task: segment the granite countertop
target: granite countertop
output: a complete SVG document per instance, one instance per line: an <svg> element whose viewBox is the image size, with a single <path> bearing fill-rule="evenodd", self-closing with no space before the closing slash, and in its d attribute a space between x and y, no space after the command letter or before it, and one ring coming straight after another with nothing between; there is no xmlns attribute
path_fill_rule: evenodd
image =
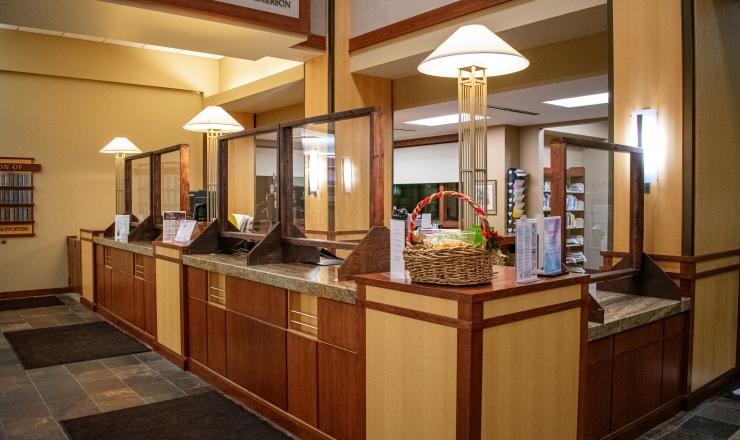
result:
<svg viewBox="0 0 740 440"><path fill-rule="evenodd" d="M356 285L354 281L337 281L338 275L338 266L320 266L301 263L275 264L255 266L247 266L245 257L237 255L215 254L204 254L200 255L183 255L183 264L205 270L217 272L236 277L316 296L353 304L356 302Z"/></svg>
<svg viewBox="0 0 740 440"><path fill-rule="evenodd" d="M689 310L691 302L689 298L683 298L679 301L617 293L600 291L591 289L591 293L604 309L605 313L605 324L589 322L589 333L588 340L591 341L605 337Z"/></svg>
<svg viewBox="0 0 740 440"><path fill-rule="evenodd" d="M124 243L115 241L114 239L97 236L93 238L94 243L104 245L110 247L132 252L136 254L140 254L148 256L153 256L153 246L151 242L132 242Z"/></svg>

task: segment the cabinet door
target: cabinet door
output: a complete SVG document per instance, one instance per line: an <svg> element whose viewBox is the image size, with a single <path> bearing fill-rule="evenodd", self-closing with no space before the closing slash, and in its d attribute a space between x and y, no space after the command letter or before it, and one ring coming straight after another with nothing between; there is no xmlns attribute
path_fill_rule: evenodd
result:
<svg viewBox="0 0 740 440"><path fill-rule="evenodd" d="M226 376L226 339L225 309L211 304L207 304L207 320L208 362L207 364L210 369L223 376Z"/></svg>
<svg viewBox="0 0 740 440"><path fill-rule="evenodd" d="M316 340L300 336L289 332L287 336L288 368L288 412L312 426L317 427L318 423L318 376L317 372L318 364L318 344Z"/></svg>
<svg viewBox="0 0 740 440"><path fill-rule="evenodd" d="M227 309L282 328L287 328L287 290L280 288L238 278L226 276L226 305Z"/></svg>
<svg viewBox="0 0 740 440"><path fill-rule="evenodd" d="M188 296L188 324L189 328L188 335L188 342L189 352L188 356L203 365L208 365L208 339L207 335L208 331L207 318L207 304L203 301Z"/></svg>
<svg viewBox="0 0 740 440"><path fill-rule="evenodd" d="M105 267L101 265L95 264L95 280L96 282L95 287L96 299L98 304L104 307L103 300L104 302L105 288Z"/></svg>
<svg viewBox="0 0 740 440"><path fill-rule="evenodd" d="M144 310L144 280L139 278L133 278L133 319L132 323L138 328L143 330L144 328L145 317Z"/></svg>
<svg viewBox="0 0 740 440"><path fill-rule="evenodd" d="M282 409L287 411L287 340L286 331L227 310L227 378Z"/></svg>
<svg viewBox="0 0 740 440"><path fill-rule="evenodd" d="M665 404L682 395L683 371L683 348L684 344L683 333L677 333L668 337L663 340L663 378L661 400L661 404Z"/></svg>
<svg viewBox="0 0 740 440"><path fill-rule="evenodd" d="M112 275L113 279L113 311L117 316L126 321L132 323L134 314L133 295L133 282L134 278L131 276L114 270Z"/></svg>
<svg viewBox="0 0 740 440"><path fill-rule="evenodd" d="M318 395L319 399L318 428L338 440L352 440L360 438L362 430L365 426L361 411L364 402L361 402L360 395L361 386L359 356L353 353L322 343L318 343Z"/></svg>
<svg viewBox="0 0 740 440"><path fill-rule="evenodd" d="M586 429L585 440L598 440L606 436L610 433L612 390L612 377L613 371L611 358L609 360L593 365L587 368L586 401Z"/></svg>
<svg viewBox="0 0 740 440"><path fill-rule="evenodd" d="M156 337L156 325L157 321L156 300L156 284L149 282L144 282L144 331L150 335Z"/></svg>
<svg viewBox="0 0 740 440"><path fill-rule="evenodd" d="M613 382L612 417L611 430L615 431L623 427L660 406L661 398L663 360L662 359L663 341L658 341L615 357L613 361Z"/></svg>
<svg viewBox="0 0 740 440"><path fill-rule="evenodd" d="M156 262L154 258L147 256L143 256L144 274L144 280L151 283L155 283L156 281L155 277L156 267Z"/></svg>
<svg viewBox="0 0 740 440"><path fill-rule="evenodd" d="M191 267L186 267L187 275L187 291L189 296L199 299L206 302L208 298L207 271Z"/></svg>
<svg viewBox="0 0 740 440"><path fill-rule="evenodd" d="M106 266L105 269L105 279L104 296L105 300L104 302L104 306L107 310L112 311L113 309L112 299L113 293L113 272L111 268Z"/></svg>

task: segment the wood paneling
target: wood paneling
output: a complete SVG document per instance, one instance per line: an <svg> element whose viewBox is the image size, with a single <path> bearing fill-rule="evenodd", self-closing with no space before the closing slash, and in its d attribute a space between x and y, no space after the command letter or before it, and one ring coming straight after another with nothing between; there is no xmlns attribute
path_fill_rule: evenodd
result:
<svg viewBox="0 0 740 440"><path fill-rule="evenodd" d="M645 195L645 223L644 248L646 252L673 255L682 255L682 238L683 142L683 95L681 1L661 0L646 2L639 0L617 0L612 2L613 32L614 142L624 144L630 143L630 113L635 110L650 108L657 109L659 139L658 182L651 184L650 193ZM629 189L630 170L628 162L619 154L615 154L614 187L614 250L627 250L629 212L628 199L625 194Z"/></svg>
<svg viewBox="0 0 740 440"><path fill-rule="evenodd" d="M365 336L360 334L360 328L359 323L362 318L362 309L354 305L331 300L324 298L319 298L318 303L318 316L319 326L318 337L320 341L357 353L360 348L361 339Z"/></svg>
<svg viewBox="0 0 740 440"><path fill-rule="evenodd" d="M612 358L613 356L613 336L603 338L588 343L588 367Z"/></svg>
<svg viewBox="0 0 740 440"><path fill-rule="evenodd" d="M155 258L144 255L143 258L144 274L143 279L148 282L153 283L156 281L156 267Z"/></svg>
<svg viewBox="0 0 740 440"><path fill-rule="evenodd" d="M545 307L570 301L579 300L581 297L581 288L579 285L557 288L556 289L538 292L490 301L484 303L483 319L508 315L538 308Z"/></svg>
<svg viewBox="0 0 740 440"><path fill-rule="evenodd" d="M95 303L95 278L94 280L95 262L93 248L93 242L81 241L82 292L79 292L85 299L92 303Z"/></svg>
<svg viewBox="0 0 740 440"><path fill-rule="evenodd" d="M255 160L255 137L247 137L245 138L235 139L228 141L228 155L229 159L228 164L228 210L229 214L239 214L255 216L255 190L254 186L256 177Z"/></svg>
<svg viewBox="0 0 740 440"><path fill-rule="evenodd" d="M248 318L227 309L226 314L226 338L227 372L226 377L230 380L246 389L248 385L248 362L249 362L247 349L248 339Z"/></svg>
<svg viewBox="0 0 740 440"><path fill-rule="evenodd" d="M137 327L143 330L145 327L145 315L144 292L144 287L145 281L138 278L133 278L133 319L131 322Z"/></svg>
<svg viewBox="0 0 740 440"><path fill-rule="evenodd" d="M367 439L422 438L430 440L456 438L457 344L457 329L368 309L366 313L366 343ZM319 428L323 430L321 413L324 401L321 385L326 368L322 358L324 347L322 343L319 348L319 373L320 377ZM333 349L334 353L340 354L337 349Z"/></svg>
<svg viewBox="0 0 740 440"><path fill-rule="evenodd" d="M738 272L729 272L695 280L695 297L692 308L694 316L693 339L693 352L691 370L691 391L695 390L733 368L736 364L738 313Z"/></svg>
<svg viewBox="0 0 740 440"><path fill-rule="evenodd" d="M113 306L112 302L113 294L113 270L109 267L105 267L104 270L105 274L105 278L104 283L105 283L104 294L104 301L103 303L105 308L112 310Z"/></svg>
<svg viewBox="0 0 740 440"><path fill-rule="evenodd" d="M106 270L105 266L100 265L96 264L95 269L96 293L97 303L105 307L107 306L106 301L106 294L105 289L106 285L105 280L105 274Z"/></svg>
<svg viewBox="0 0 740 440"><path fill-rule="evenodd" d="M208 359L207 366L222 376L226 376L227 372L226 337L226 318L225 309L213 304L207 303L207 325Z"/></svg>
<svg viewBox="0 0 740 440"><path fill-rule="evenodd" d="M318 343L314 340L289 332L287 332L287 374L288 386L287 390L288 398L287 411L315 428L318 426ZM357 383L357 387L362 386L361 382Z"/></svg>
<svg viewBox="0 0 740 440"><path fill-rule="evenodd" d="M659 340L663 337L663 330L664 322L662 320L641 326L619 333L614 336L614 356L616 356L649 344Z"/></svg>
<svg viewBox="0 0 740 440"><path fill-rule="evenodd" d="M459 140L459 134L455 133L456 134L434 136L428 137L411 139L399 140L394 142L394 148L405 148L422 146L442 144L447 143L457 143Z"/></svg>
<svg viewBox="0 0 740 440"><path fill-rule="evenodd" d="M187 291L189 296L199 299L202 301L208 301L207 271L191 267L186 267L187 275Z"/></svg>
<svg viewBox="0 0 740 440"><path fill-rule="evenodd" d="M665 404L678 397L683 394L683 383L684 377L683 373L684 343L684 338L682 333L677 333L666 337L663 341L662 385L661 398L661 404ZM684 318L683 314L679 314L680 317Z"/></svg>
<svg viewBox="0 0 740 440"><path fill-rule="evenodd" d="M364 424L362 420L362 405L360 387L360 374L359 355L322 343L318 343L318 428L325 433L338 440L355 440L364 438L361 428ZM405 438L403 437L373 437L368 431L368 438ZM428 438L417 432L412 438Z"/></svg>
<svg viewBox="0 0 740 440"><path fill-rule="evenodd" d="M192 297L188 297L188 324L189 328L188 337L188 357L189 357L204 365L208 365L208 344L207 305L205 302Z"/></svg>
<svg viewBox="0 0 740 440"><path fill-rule="evenodd" d="M133 277L114 270L112 272L112 312L124 320L133 323L134 319L134 303L133 298L134 292Z"/></svg>
<svg viewBox="0 0 740 440"><path fill-rule="evenodd" d="M587 423L586 425L585 440L598 440L606 436L610 433L612 390L612 359L588 367L587 372L586 414L585 415Z"/></svg>
<svg viewBox="0 0 740 440"><path fill-rule="evenodd" d="M144 325L143 330L149 334L156 337L157 328L157 324L156 317L157 319L156 298L156 286L154 283L144 282Z"/></svg>
<svg viewBox="0 0 740 440"><path fill-rule="evenodd" d="M165 347L177 354L182 356L181 301L181 265L161 259L156 259L156 282L157 330L157 341ZM170 250L156 246L157 252Z"/></svg>
<svg viewBox="0 0 740 440"><path fill-rule="evenodd" d="M456 301L428 296L396 291L372 286L368 286L366 290L366 300L375 302L438 315L445 316L451 318L457 318L458 314L458 306Z"/></svg>
<svg viewBox="0 0 740 440"><path fill-rule="evenodd" d="M612 430L617 430L660 406L661 402L662 350L662 342L658 341L621 355L614 358L613 394L612 405L612 419L611 426Z"/></svg>
<svg viewBox="0 0 740 440"><path fill-rule="evenodd" d="M111 252L112 262L111 266L115 272L116 271L132 276L134 275L134 253L114 248L109 248L109 252Z"/></svg>
<svg viewBox="0 0 740 440"><path fill-rule="evenodd" d="M287 328L287 290L280 288L243 279L226 276L226 288L227 296L226 307L230 310L240 313L261 321L283 328Z"/></svg>
<svg viewBox="0 0 740 440"><path fill-rule="evenodd" d="M311 295L305 294L295 291L289 291L288 294L288 328L293 331L306 335L315 340L318 335L318 297Z"/></svg>
<svg viewBox="0 0 740 440"><path fill-rule="evenodd" d="M484 329L483 336L482 438L517 438L528 439L551 438L576 438L578 422L578 399L581 335L581 308L576 308L535 318ZM512 423L512 420L527 421L526 423ZM548 390L543 393L537 390Z"/></svg>
<svg viewBox="0 0 740 440"><path fill-rule="evenodd" d="M95 263L101 265L105 265L105 249L103 245L99 244L95 244Z"/></svg>

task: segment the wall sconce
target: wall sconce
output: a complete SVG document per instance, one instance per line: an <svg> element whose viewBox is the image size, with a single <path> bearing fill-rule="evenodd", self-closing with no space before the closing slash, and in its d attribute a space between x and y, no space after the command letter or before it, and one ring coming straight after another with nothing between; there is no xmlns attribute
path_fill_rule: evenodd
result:
<svg viewBox="0 0 740 440"><path fill-rule="evenodd" d="M345 155L342 159L342 165L343 181L344 193L352 193L352 177L353 173L351 157Z"/></svg>
<svg viewBox="0 0 740 440"><path fill-rule="evenodd" d="M633 139L633 145L644 149L643 158L645 192L649 194L649 183L657 183L658 153L659 146L658 142L657 109L644 109L631 112L631 132Z"/></svg>
<svg viewBox="0 0 740 440"><path fill-rule="evenodd" d="M318 150L312 150L308 152L308 165L307 169L308 179L308 190L309 194L317 194L319 187L319 171L318 154Z"/></svg>

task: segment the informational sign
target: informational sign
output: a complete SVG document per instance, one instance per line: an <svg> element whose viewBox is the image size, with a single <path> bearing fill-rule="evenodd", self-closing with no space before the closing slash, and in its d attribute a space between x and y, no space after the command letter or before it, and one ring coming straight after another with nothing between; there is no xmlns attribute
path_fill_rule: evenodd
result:
<svg viewBox="0 0 740 440"><path fill-rule="evenodd" d="M405 263L403 257L403 252L406 242L405 230L406 224L405 220L390 219L390 230L391 268L391 279L405 279Z"/></svg>
<svg viewBox="0 0 740 440"><path fill-rule="evenodd" d="M171 242L176 241L176 237L178 233L180 226L181 222L186 219L186 211L163 211L163 242Z"/></svg>
<svg viewBox="0 0 740 440"><path fill-rule="evenodd" d="M561 216L551 216L543 219L543 232L544 274L557 274L561 272L562 262L561 224Z"/></svg>
<svg viewBox="0 0 740 440"><path fill-rule="evenodd" d="M30 236L34 235L33 224L0 224L0 236Z"/></svg>
<svg viewBox="0 0 740 440"><path fill-rule="evenodd" d="M115 231L114 235L115 241L126 243L128 242L128 236L130 229L130 215L115 215Z"/></svg>
<svg viewBox="0 0 740 440"><path fill-rule="evenodd" d="M537 280L537 232L536 223L529 220L525 216L516 221L516 242L515 246L516 268L516 283L525 283L532 282Z"/></svg>
<svg viewBox="0 0 740 440"><path fill-rule="evenodd" d="M181 220L179 228L177 234L174 241L183 242L190 242L193 233L197 222L194 220Z"/></svg>
<svg viewBox="0 0 740 440"><path fill-rule="evenodd" d="M299 18L300 8L300 0L215 0L219 2L248 8L277 14L294 18Z"/></svg>

